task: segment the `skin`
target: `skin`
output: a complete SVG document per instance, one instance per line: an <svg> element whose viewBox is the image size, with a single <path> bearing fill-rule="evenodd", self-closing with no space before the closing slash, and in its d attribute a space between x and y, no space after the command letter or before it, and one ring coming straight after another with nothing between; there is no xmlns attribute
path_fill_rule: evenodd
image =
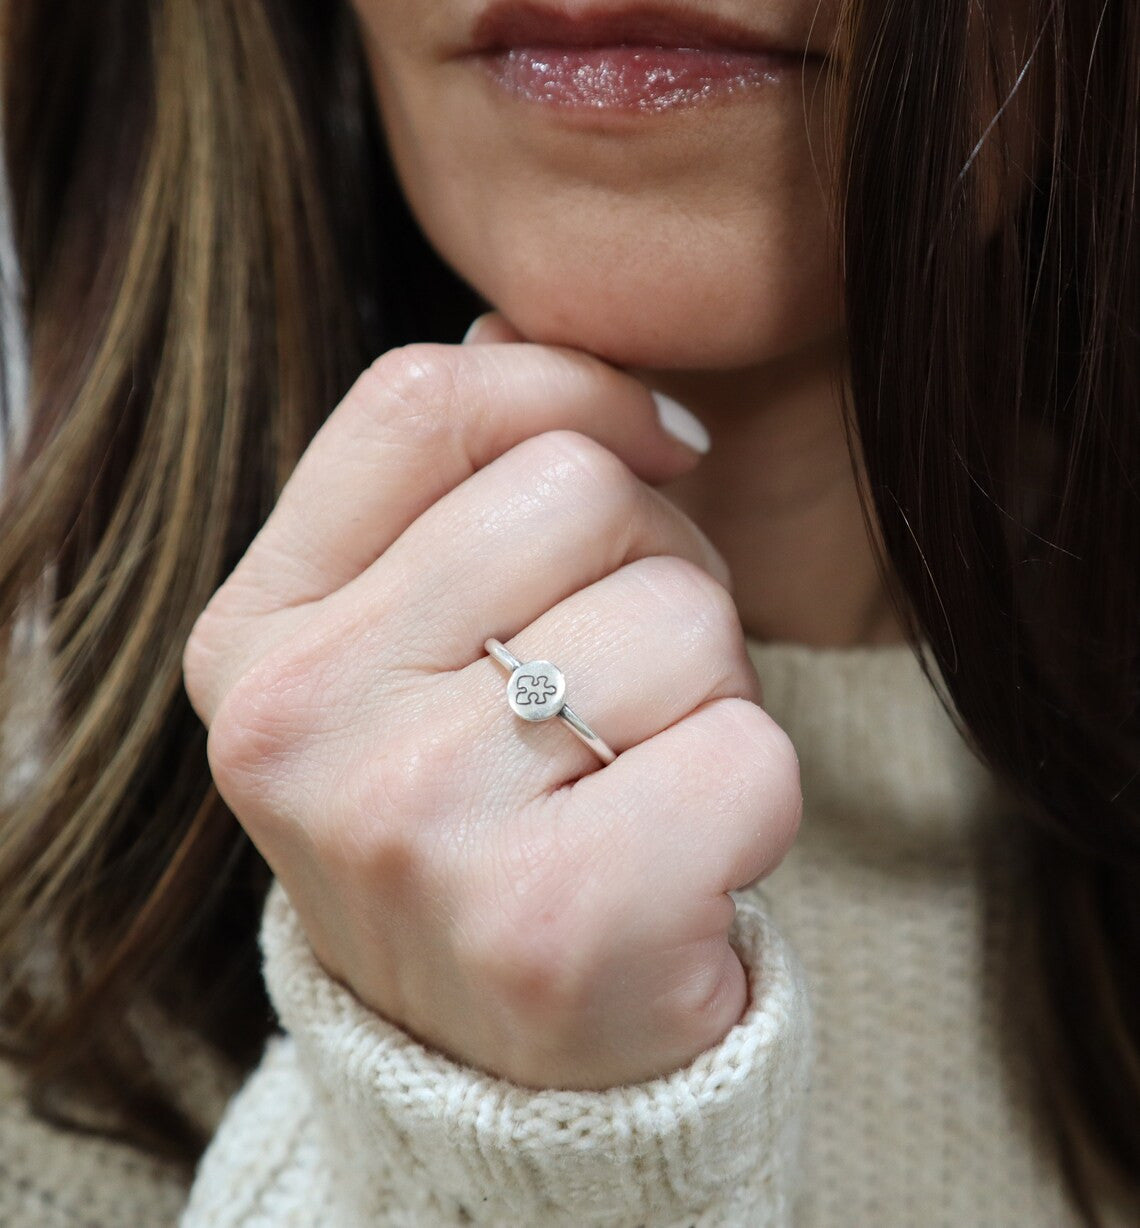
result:
<svg viewBox="0 0 1140 1228"><path fill-rule="evenodd" d="M696 106L656 116L582 116L503 99L471 65L453 57L481 6L459 0L356 0L380 113L401 185L424 231L445 259L528 340L582 349L623 368L689 407L710 429L712 450L694 470L661 489L702 527L730 564L742 627L755 637L825 645L894 642L902 637L885 597L863 525L839 412L844 350L836 241L828 220L823 93L834 62L792 75L747 100ZM758 25L758 13L788 44L826 53L836 33L835 0L792 0L770 15L752 1L702 2L690 6Z"/></svg>

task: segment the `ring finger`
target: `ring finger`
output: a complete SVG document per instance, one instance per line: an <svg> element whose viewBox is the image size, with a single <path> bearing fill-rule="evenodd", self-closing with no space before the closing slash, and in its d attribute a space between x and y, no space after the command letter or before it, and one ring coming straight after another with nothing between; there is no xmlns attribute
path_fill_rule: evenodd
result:
<svg viewBox="0 0 1140 1228"><path fill-rule="evenodd" d="M738 614L727 591L700 568L677 556L658 555L639 558L559 602L503 644L519 661L550 660L566 678L565 702L617 754L650 738L712 699L734 697L760 704L761 686L748 654ZM488 654L438 683L452 693L443 701L465 715L455 736L478 750L478 762L490 765L511 796L505 803L512 809L602 766L598 753L577 738L560 718L533 723L516 715L507 702L508 670Z"/></svg>

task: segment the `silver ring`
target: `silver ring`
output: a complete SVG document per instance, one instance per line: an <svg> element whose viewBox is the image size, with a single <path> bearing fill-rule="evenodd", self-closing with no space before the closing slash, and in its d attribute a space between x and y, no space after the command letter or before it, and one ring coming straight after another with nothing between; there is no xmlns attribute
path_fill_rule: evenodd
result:
<svg viewBox="0 0 1140 1228"><path fill-rule="evenodd" d="M548 660L536 660L524 663L515 658L498 639L491 637L486 640L484 646L487 652L512 673L507 684L507 699L512 710L522 719L537 723L558 715L578 737L595 751L606 765L616 758L615 753L564 701L566 683L562 672Z"/></svg>

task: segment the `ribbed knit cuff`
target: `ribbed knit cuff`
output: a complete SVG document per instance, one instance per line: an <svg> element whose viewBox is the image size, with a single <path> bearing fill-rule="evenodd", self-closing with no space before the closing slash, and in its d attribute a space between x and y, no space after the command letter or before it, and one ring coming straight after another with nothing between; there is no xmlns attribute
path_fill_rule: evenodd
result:
<svg viewBox="0 0 1140 1228"><path fill-rule="evenodd" d="M319 965L282 885L273 882L260 928L266 986L283 1025L294 1039L303 1076L310 1081L340 1189L352 1204L353 1222L382 1223L393 1206L427 1215L433 1224L665 1226L676 1224L773 1226L790 1224L803 1110L811 1069L811 1016L802 966L759 906L739 898L729 939L747 971L751 999L743 1019L716 1045L670 1075L602 1091L534 1091L458 1063L427 1047L365 1006Z"/></svg>

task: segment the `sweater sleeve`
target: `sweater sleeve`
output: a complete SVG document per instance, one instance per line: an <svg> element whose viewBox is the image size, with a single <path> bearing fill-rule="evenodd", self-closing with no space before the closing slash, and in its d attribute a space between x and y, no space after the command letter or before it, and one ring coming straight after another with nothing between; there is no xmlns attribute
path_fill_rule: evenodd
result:
<svg viewBox="0 0 1140 1228"><path fill-rule="evenodd" d="M343 1228L385 1225L605 1225L611 1228L790 1226L804 1110L811 1069L811 1013L802 965L754 897L739 898L729 939L747 971L750 999L744 1016L720 1042L680 1070L637 1084L596 1091L536 1091L463 1065L420 1042L365 1006L318 963L284 889L274 880L263 915L261 938L267 989L287 1035L274 1037L260 1066L232 1102L199 1169L181 1228L235 1224Z"/></svg>

